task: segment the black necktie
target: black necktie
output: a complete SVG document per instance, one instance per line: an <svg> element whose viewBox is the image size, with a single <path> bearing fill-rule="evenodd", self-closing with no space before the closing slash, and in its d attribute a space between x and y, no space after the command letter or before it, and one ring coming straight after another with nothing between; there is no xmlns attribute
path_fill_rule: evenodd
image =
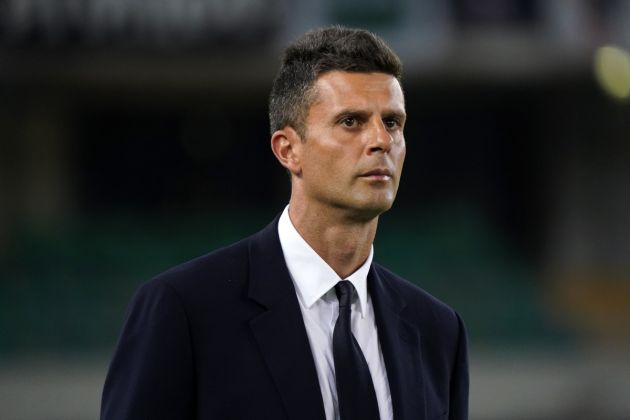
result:
<svg viewBox="0 0 630 420"><path fill-rule="evenodd" d="M353 284L346 280L341 280L335 287L336 292L339 303L339 315L335 325L333 336L333 350L338 402L341 420L380 420L377 400L370 372L364 356L356 340L351 331L351 299L354 289Z"/></svg>

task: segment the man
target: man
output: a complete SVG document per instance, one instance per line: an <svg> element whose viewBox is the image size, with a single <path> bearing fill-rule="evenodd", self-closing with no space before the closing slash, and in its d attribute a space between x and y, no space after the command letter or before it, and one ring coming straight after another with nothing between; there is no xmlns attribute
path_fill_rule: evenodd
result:
<svg viewBox="0 0 630 420"><path fill-rule="evenodd" d="M379 38L363 30L332 27L307 33L287 49L270 97L271 149L291 176L291 197L288 207L266 229L247 239L174 268L142 286L134 297L103 391L102 419L291 419L295 420L412 419L467 419L468 375L465 330L457 313L417 287L372 262L374 238L379 216L393 205L405 156L404 124L406 119L399 58Z"/></svg>

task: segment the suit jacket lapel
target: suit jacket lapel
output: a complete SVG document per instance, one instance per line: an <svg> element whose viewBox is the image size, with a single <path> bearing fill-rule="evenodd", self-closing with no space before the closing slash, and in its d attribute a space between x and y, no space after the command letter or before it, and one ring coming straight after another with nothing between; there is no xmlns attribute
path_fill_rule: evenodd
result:
<svg viewBox="0 0 630 420"><path fill-rule="evenodd" d="M368 277L368 285L370 294L374 307L379 338L386 368L390 389L395 420L426 418L426 408L423 385L422 359L420 342L421 338L418 329L405 319L402 314L406 304L404 300L393 286L384 278L384 274L379 274L373 264Z"/></svg>
<svg viewBox="0 0 630 420"><path fill-rule="evenodd" d="M314 362L294 286L285 263L277 231L277 219L258 234L254 236L250 243L250 274L249 297L265 308L262 313L250 320L250 326L270 373L281 396L289 419L300 420L321 420L325 418L324 407Z"/></svg>

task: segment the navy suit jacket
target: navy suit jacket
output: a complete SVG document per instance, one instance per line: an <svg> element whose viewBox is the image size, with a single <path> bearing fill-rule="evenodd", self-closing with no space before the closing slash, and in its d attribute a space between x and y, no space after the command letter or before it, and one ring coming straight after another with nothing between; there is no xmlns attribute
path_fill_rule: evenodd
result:
<svg viewBox="0 0 630 420"><path fill-rule="evenodd" d="M140 287L133 299L104 386L101 413L101 420L207 420L214 419L325 420L323 402L308 338L292 281L285 263L278 236L277 219L252 237L169 270ZM466 335L462 321L453 310L416 286L374 263L368 275L368 289L373 302L378 332L390 387L395 420L428 419L467 419L468 403L468 371Z"/></svg>

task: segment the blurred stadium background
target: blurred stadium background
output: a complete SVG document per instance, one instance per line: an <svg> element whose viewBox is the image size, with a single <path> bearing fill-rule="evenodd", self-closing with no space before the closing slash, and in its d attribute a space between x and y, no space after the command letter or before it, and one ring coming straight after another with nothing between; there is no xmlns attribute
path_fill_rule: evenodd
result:
<svg viewBox="0 0 630 420"><path fill-rule="evenodd" d="M80 420L97 418L104 375L132 292L141 283L170 266L234 241L264 226L287 203L288 179L270 153L266 101L282 47L307 29L332 23L364 27L384 36L400 54L405 64L404 85L410 117L406 132L408 155L398 200L393 210L383 217L375 246L377 259L457 308L468 324L471 347L471 419L630 419L630 28L630 0L326 0L4 0L0 2L0 418L4 420Z"/></svg>

